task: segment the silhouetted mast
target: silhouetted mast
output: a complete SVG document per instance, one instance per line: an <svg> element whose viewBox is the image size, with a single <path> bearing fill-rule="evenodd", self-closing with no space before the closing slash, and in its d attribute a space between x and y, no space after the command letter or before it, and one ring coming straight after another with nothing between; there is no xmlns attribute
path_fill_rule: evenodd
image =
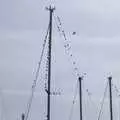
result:
<svg viewBox="0 0 120 120"><path fill-rule="evenodd" d="M47 101L47 120L50 120L50 97L51 93L50 89L51 85L51 52L52 38L52 16L53 12L55 9L56 8L52 8L51 6L48 8L46 9L49 10L50 14L49 28L49 36L48 49L48 83L47 96L48 94Z"/></svg>
<svg viewBox="0 0 120 120"><path fill-rule="evenodd" d="M25 120L25 115L24 112L21 116L22 120Z"/></svg>
<svg viewBox="0 0 120 120"><path fill-rule="evenodd" d="M112 105L112 85L111 80L112 82L112 77L108 77L109 83L109 90L110 102L110 120L113 120L113 116Z"/></svg>
<svg viewBox="0 0 120 120"><path fill-rule="evenodd" d="M80 107L80 120L82 120L82 77L79 77L79 95Z"/></svg>

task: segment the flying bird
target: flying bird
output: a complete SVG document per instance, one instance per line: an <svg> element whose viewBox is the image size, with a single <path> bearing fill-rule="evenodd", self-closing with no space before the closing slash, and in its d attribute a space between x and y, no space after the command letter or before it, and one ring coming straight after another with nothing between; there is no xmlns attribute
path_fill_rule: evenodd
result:
<svg viewBox="0 0 120 120"><path fill-rule="evenodd" d="M72 35L76 35L76 32L73 32Z"/></svg>

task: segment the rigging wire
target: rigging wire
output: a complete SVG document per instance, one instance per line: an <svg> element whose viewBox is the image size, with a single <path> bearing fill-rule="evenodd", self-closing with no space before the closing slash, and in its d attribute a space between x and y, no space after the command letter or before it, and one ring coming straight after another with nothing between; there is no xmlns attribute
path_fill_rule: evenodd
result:
<svg viewBox="0 0 120 120"><path fill-rule="evenodd" d="M78 85L78 80L77 80L75 88L75 90L72 103L70 111L69 118L68 120L72 120L73 111L76 99L77 95Z"/></svg>
<svg viewBox="0 0 120 120"><path fill-rule="evenodd" d="M88 89L84 90L86 91L88 98L92 105L93 105L96 112L95 114L97 115L97 110L98 112L97 107L95 103L92 99L92 94Z"/></svg>
<svg viewBox="0 0 120 120"><path fill-rule="evenodd" d="M118 87L116 86L118 85L112 84L113 89L116 95L116 98L117 96L120 100L120 91ZM118 101L118 113L120 111L119 106L120 108L120 101ZM119 117L120 120L120 115L118 115ZM115 117L115 112L114 114ZM114 112L116 111L112 111ZM114 107L114 106L113 105L113 107Z"/></svg>
<svg viewBox="0 0 120 120"><path fill-rule="evenodd" d="M29 115L32 103L32 102L34 95L35 90L37 81L39 76L39 73L42 61L44 52L47 39L49 30L49 24L48 27L46 35L44 40L43 47L40 58L40 61L39 59L37 70L35 74L35 80L34 78L33 84L31 90L31 95L27 105L27 108L25 112L25 120L27 120Z"/></svg>
<svg viewBox="0 0 120 120"><path fill-rule="evenodd" d="M62 23L59 16L56 16L54 12L53 16L54 14L54 19L57 29L58 33L59 31L60 37L62 37L64 40L64 45L65 51L70 58L72 62L73 68L77 77L80 77L81 76L79 70L77 63L74 57L71 49L72 49L71 45L71 41L68 40L62 25Z"/></svg>
<svg viewBox="0 0 120 120"><path fill-rule="evenodd" d="M96 120L100 120L100 119L102 112L103 107L106 95L108 86L108 82L107 82L104 93L102 101L100 110L98 115L98 119Z"/></svg>
<svg viewBox="0 0 120 120"><path fill-rule="evenodd" d="M92 97L92 94L87 87L86 89L85 86L85 82L83 80L83 91L84 89L85 93L83 94L84 96L82 97L84 97L84 101L83 100L84 104L84 107L85 105L84 110L84 114L87 115L86 112L87 114L88 107L90 107L90 102L89 104L90 101L91 103L94 107L96 110L97 108L94 102L94 100L93 102L91 95ZM83 116L86 118L84 119L89 119L89 117L87 116ZM87 95L85 98L84 95L85 96L85 94L86 92L86 96ZM89 98L89 102L88 103L88 100ZM87 101L86 102L86 100L87 100Z"/></svg>
<svg viewBox="0 0 120 120"><path fill-rule="evenodd" d="M116 85L112 84L113 89L115 92L117 97L120 97L120 91L118 87Z"/></svg>
<svg viewBox="0 0 120 120"><path fill-rule="evenodd" d="M83 109L84 107L83 112L83 116L84 118L82 119L87 119L87 109L89 105L88 106L88 101L86 101L87 99L84 93L83 96L84 97L83 104L84 105ZM83 90L85 90L85 83L83 79Z"/></svg>

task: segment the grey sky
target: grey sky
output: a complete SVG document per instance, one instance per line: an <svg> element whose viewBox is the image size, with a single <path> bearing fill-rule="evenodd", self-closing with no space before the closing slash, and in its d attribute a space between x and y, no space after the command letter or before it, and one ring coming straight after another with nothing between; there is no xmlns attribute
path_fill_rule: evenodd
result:
<svg viewBox="0 0 120 120"><path fill-rule="evenodd" d="M0 0L0 86L1 90L0 97L0 107L2 110L3 120L13 120L20 119L20 115L25 110L29 96L30 90L34 77L34 72L36 69L40 54L45 34L47 28L49 15L47 11L45 10L45 6L48 6L50 2L41 0ZM80 69L80 72L87 73L86 77L84 79L84 87L89 89L92 94L92 98L95 102L96 105L98 105L104 90L105 84L105 80L108 75L113 75L113 81L119 88L120 82L119 83L120 75L120 58L119 54L120 50L120 4L119 0L86 0L82 1L78 0L60 0L51 2L56 5L56 9L55 14L60 16L68 38L69 38L72 44L72 51L76 59ZM53 53L52 90L59 88L62 92L61 96L52 98L52 120L59 119L67 120L69 115L71 104L73 97L73 93L77 77L74 74L71 63L68 57L64 52L63 41L59 36L54 26L53 39ZM44 119L46 114L46 109L45 102L46 98L44 90L44 81L42 78L38 83L34 101L31 113L31 119ZM85 120L91 117L92 120L96 120L95 111L96 107L90 106L87 111ZM79 102L77 101L73 118L77 120L79 119L79 107L78 109ZM72 37L72 31L76 31L76 35ZM104 116L108 117L109 113L105 112ZM106 102L106 106L109 104ZM118 111L116 109L116 114ZM118 101L115 103L118 104ZM108 109L107 107L104 109Z"/></svg>

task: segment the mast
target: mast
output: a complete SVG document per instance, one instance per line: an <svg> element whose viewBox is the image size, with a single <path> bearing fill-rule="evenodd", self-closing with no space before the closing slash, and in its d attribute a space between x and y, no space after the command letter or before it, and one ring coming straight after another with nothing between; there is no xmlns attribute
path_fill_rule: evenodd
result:
<svg viewBox="0 0 120 120"><path fill-rule="evenodd" d="M110 120L113 120L113 116L112 105L112 85L111 80L112 82L112 77L108 77L109 83L109 90L110 102Z"/></svg>
<svg viewBox="0 0 120 120"><path fill-rule="evenodd" d="M46 9L49 10L50 16L49 20L50 18L49 25L49 35L48 48L48 83L47 96L48 94L47 99L47 120L50 120L50 97L51 93L50 89L51 85L51 52L52 38L52 16L53 12L55 9L56 8L52 8L51 6L48 8Z"/></svg>
<svg viewBox="0 0 120 120"><path fill-rule="evenodd" d="M23 112L21 116L22 120L25 120L25 114Z"/></svg>
<svg viewBox="0 0 120 120"><path fill-rule="evenodd" d="M79 77L79 95L80 107L80 120L82 120L82 77Z"/></svg>

